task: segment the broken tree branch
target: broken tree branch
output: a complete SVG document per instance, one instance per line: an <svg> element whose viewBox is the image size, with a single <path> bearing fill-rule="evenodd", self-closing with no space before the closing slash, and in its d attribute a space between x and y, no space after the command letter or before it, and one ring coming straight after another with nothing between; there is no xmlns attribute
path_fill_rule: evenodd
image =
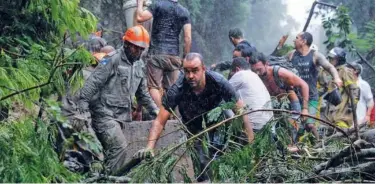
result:
<svg viewBox="0 0 376 184"><path fill-rule="evenodd" d="M127 183L131 182L131 178L124 176L119 177L115 176L109 176L102 174L97 175L99 174L96 175L90 178L88 178L82 181L84 183L92 183L96 182L100 180L105 180L110 182L119 183Z"/></svg>
<svg viewBox="0 0 376 184"><path fill-rule="evenodd" d="M361 149L362 148L367 147L365 146L370 144L363 140L357 140L351 145L345 148L335 155L328 161L320 164L314 167L314 171L317 175L318 174L323 170L328 168L335 167L343 163L344 158L355 153Z"/></svg>
<svg viewBox="0 0 376 184"><path fill-rule="evenodd" d="M337 178L345 179L343 178L349 179L347 178L352 178L353 176L347 174L350 173L356 173L372 175L372 173L374 177L375 166L375 162L366 162L368 163L363 163L355 166L355 167L344 168L327 170L324 170L318 175L328 177L334 179L339 179Z"/></svg>

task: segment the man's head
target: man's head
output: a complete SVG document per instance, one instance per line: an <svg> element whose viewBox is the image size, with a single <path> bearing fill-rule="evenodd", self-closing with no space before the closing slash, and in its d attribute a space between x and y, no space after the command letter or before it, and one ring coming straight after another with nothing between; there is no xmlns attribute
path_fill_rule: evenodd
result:
<svg viewBox="0 0 376 184"><path fill-rule="evenodd" d="M107 45L106 39L105 41L103 38L97 36L93 36L89 41L88 45L88 49L92 54L95 53L96 53L100 52L100 48L101 49L105 46Z"/></svg>
<svg viewBox="0 0 376 184"><path fill-rule="evenodd" d="M250 65L248 61L243 57L236 57L238 58L234 58L232 62L231 71L229 75L232 76L236 73L243 70L248 70L250 69Z"/></svg>
<svg viewBox="0 0 376 184"><path fill-rule="evenodd" d="M251 57L250 61L249 61L251 65L251 70L261 77L262 78L266 77L267 73L267 69L268 63L266 56L263 53L259 52L260 53L256 53L254 57Z"/></svg>
<svg viewBox="0 0 376 184"><path fill-rule="evenodd" d="M360 66L362 65L356 62L351 62L350 64L349 62L347 66L353 70L353 74L358 77L362 74L363 68L364 67Z"/></svg>
<svg viewBox="0 0 376 184"><path fill-rule="evenodd" d="M188 53L185 57L183 61L183 66L185 78L189 84L193 89L196 89L200 87L201 85L205 80L205 72L206 68L203 62L203 58L201 54L197 53Z"/></svg>
<svg viewBox="0 0 376 184"><path fill-rule="evenodd" d="M304 47L310 48L311 45L313 41L313 39L312 35L308 32L302 32L297 35L295 41L294 39L294 43L295 49L306 48Z"/></svg>
<svg viewBox="0 0 376 184"><path fill-rule="evenodd" d="M346 63L346 56L347 54L345 50L339 47L336 47L334 48L329 52L327 57L329 61L333 66L337 66L342 65Z"/></svg>
<svg viewBox="0 0 376 184"><path fill-rule="evenodd" d="M233 58L239 57L243 57L249 62L251 57L252 58L255 55L256 51L255 52L254 48L244 45L239 45L235 47L233 54Z"/></svg>
<svg viewBox="0 0 376 184"><path fill-rule="evenodd" d="M128 29L125 33L123 37L124 43L123 48L124 46L124 51L127 56L131 63L132 62L139 60L144 49L148 48L149 47L150 39L149 33L147 31L143 26L139 25L138 25Z"/></svg>
<svg viewBox="0 0 376 184"><path fill-rule="evenodd" d="M239 40L243 39L243 33L240 28L232 28L234 29L230 29L229 34L229 38L232 44L235 46L238 44Z"/></svg>

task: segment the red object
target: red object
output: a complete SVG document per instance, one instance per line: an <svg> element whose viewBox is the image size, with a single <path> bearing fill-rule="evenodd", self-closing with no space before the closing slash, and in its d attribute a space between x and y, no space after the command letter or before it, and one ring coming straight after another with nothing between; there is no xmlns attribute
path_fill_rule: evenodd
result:
<svg viewBox="0 0 376 184"><path fill-rule="evenodd" d="M374 106L371 113L370 118L370 126L374 127L375 121L375 106Z"/></svg>

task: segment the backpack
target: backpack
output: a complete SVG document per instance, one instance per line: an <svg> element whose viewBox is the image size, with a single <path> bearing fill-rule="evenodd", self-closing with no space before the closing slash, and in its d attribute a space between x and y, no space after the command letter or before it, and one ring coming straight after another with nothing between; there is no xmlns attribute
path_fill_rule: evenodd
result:
<svg viewBox="0 0 376 184"><path fill-rule="evenodd" d="M281 81L278 76L278 71L280 67L282 67L292 72L296 75L299 76L299 74L298 70L294 67L292 63L288 61L286 57L283 57L269 56L269 63L272 67L273 65L273 72L274 78L279 79L277 80L281 82ZM283 87L282 89L284 89ZM279 67L276 67L277 66Z"/></svg>
<svg viewBox="0 0 376 184"><path fill-rule="evenodd" d="M286 86L280 78L279 79L278 70L282 67L278 65L274 65L273 68L273 75L275 82L279 88L286 90L290 90L293 89L293 88Z"/></svg>

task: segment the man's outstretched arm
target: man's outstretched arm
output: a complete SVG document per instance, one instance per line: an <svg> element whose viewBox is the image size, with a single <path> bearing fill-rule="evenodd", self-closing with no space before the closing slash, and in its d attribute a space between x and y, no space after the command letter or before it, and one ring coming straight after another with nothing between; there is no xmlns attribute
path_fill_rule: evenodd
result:
<svg viewBox="0 0 376 184"><path fill-rule="evenodd" d="M283 81L284 81L286 85L293 87L295 87L300 88L303 100L302 107L302 114L307 114L308 116L308 111L309 93L309 87L307 83L302 79L293 73L283 68L280 68L278 72L278 74Z"/></svg>
<svg viewBox="0 0 376 184"><path fill-rule="evenodd" d="M184 53L183 57L184 56L190 52L192 40L191 35L191 24L189 23L187 24L185 24L183 28L184 34Z"/></svg>
<svg viewBox="0 0 376 184"><path fill-rule="evenodd" d="M162 131L170 115L170 112L169 112L162 106L160 111L159 112L157 117L152 123L152 127L149 132L148 141L147 146L139 151L133 156L141 159L147 158L150 154L150 156L154 157L154 150L156 143L159 138Z"/></svg>
<svg viewBox="0 0 376 184"><path fill-rule="evenodd" d="M248 139L249 143L252 143L254 139L253 124L249 119L248 115L243 115L242 117L244 126ZM235 108L237 114L240 114L246 112L242 109L244 109L244 105L243 101L239 99L236 104L236 110Z"/></svg>
<svg viewBox="0 0 376 184"><path fill-rule="evenodd" d="M315 53L316 57L316 61L315 62L316 66L322 66L326 71L330 73L334 80L333 80L336 84L338 87L342 87L343 83L340 77L339 76L337 69L327 60L323 54L317 52Z"/></svg>
<svg viewBox="0 0 376 184"><path fill-rule="evenodd" d="M161 132L162 132L165 125L167 121L170 116L170 112L165 109L164 106L161 106L161 108L158 114L156 119L152 122L152 127L149 132L147 147L147 148L152 149L156 148L155 147L155 145L160 136Z"/></svg>

